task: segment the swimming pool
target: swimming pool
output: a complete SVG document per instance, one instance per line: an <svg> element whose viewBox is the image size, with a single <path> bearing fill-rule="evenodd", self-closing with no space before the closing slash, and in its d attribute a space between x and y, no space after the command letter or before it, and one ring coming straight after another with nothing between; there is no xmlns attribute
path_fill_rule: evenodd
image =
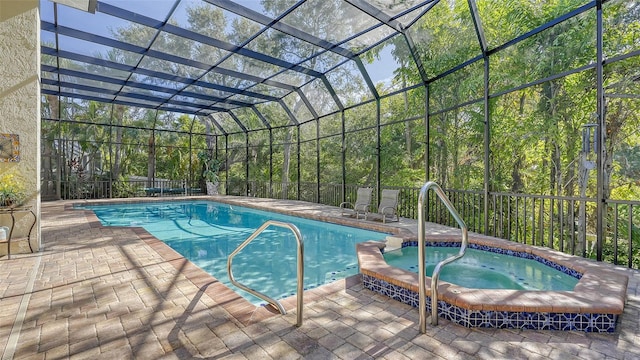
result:
<svg viewBox="0 0 640 360"><path fill-rule="evenodd" d="M559 271L535 260L469 248L461 259L442 268L440 280L469 288L488 289L543 290L571 291L577 285L579 278ZM384 253L383 257L389 265L415 272L418 272L418 247L410 246ZM426 275L430 277L437 263L460 252L458 246L429 246L426 250Z"/></svg>
<svg viewBox="0 0 640 360"><path fill-rule="evenodd" d="M263 305L264 301L233 286L229 281L226 269L227 256L262 224L269 219L292 223L298 227L304 239L305 274L304 289L311 289L358 273L355 244L363 241L384 239L388 234L259 210L208 201L182 201L177 202L151 202L127 204L82 206L83 209L92 210L104 226L130 226L141 227L254 304ZM275 299L280 299L293 295L296 288L296 239L289 230L270 226L234 258L233 269L236 280Z"/></svg>

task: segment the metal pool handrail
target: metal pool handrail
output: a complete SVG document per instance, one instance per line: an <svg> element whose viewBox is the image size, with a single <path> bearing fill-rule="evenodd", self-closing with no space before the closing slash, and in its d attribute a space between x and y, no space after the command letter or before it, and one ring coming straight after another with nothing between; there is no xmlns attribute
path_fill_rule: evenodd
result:
<svg viewBox="0 0 640 360"><path fill-rule="evenodd" d="M271 225L290 229L295 235L297 242L297 322L296 326L300 327L302 324L303 302L303 292L304 264L303 253L304 245L302 235L296 226L292 224L273 220L268 220L253 233L228 256L227 265L227 270L229 278L232 284L268 302L273 305L284 315L286 311L280 302L270 297L236 281L231 270L232 262L233 257L238 253L268 227Z"/></svg>
<svg viewBox="0 0 640 360"><path fill-rule="evenodd" d="M419 280L419 301L420 331L426 334L426 289L425 240L425 222L424 209L426 194L432 188L459 225L462 231L462 241L459 253L440 262L435 267L431 279L431 307L432 325L438 325L437 302L437 285L440 273L443 266L459 259L464 255L468 244L468 231L466 225L442 189L437 183L430 181L421 188L418 200L418 250L419 272L418 276Z"/></svg>

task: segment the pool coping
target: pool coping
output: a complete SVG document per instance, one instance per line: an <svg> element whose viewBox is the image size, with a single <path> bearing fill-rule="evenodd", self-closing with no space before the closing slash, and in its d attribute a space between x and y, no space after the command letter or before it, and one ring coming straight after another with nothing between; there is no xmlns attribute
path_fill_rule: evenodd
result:
<svg viewBox="0 0 640 360"><path fill-rule="evenodd" d="M582 276L575 288L571 291L493 290L467 288L443 281L439 281L438 288L439 311L443 302L469 313L479 312L487 316L495 316L495 313L504 312L503 316L508 316L512 313L579 314L605 315L615 323L617 316L623 313L628 283L628 277L590 260L562 253L554 250L536 246L526 245L480 235L469 234L469 243L530 254L546 259L554 263L579 272ZM385 247L384 243L371 241L357 244L358 263L366 288L376 287L375 291L393 295L405 289L410 291L397 297L407 299L409 304L416 306L415 296L418 292L418 274L388 265L384 259L381 250ZM460 242L460 239L447 235L435 235L427 238L428 242ZM431 278L427 277L426 282L427 296L430 297ZM483 322L482 327L500 327L505 324L494 324ZM463 318L459 321L467 326L473 326L473 322ZM601 331L592 326L579 330L590 331ZM530 324L525 324L523 328L532 328ZM598 315L594 319L588 321L598 321ZM608 327L605 332L613 332ZM549 326L547 321L542 326ZM385 283L389 284L385 290Z"/></svg>

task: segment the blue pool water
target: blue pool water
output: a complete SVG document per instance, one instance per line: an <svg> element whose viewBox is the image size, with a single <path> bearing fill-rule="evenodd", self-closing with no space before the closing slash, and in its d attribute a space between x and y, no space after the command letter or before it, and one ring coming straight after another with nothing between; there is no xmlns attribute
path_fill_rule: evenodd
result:
<svg viewBox="0 0 640 360"><path fill-rule="evenodd" d="M309 289L353 275L358 272L355 244L363 241L384 239L387 234L246 208L207 201L185 201L181 202L142 203L132 204L83 206L83 208L93 210L104 226L132 226L143 227L150 233L256 305L265 302L231 285L228 278L226 268L227 256L267 220L277 220L292 223L298 227L303 237L305 269L304 288ZM294 234L288 229L270 226L233 259L233 272L236 280L273 298L279 299L293 295L296 291L297 243Z"/></svg>
<svg viewBox="0 0 640 360"><path fill-rule="evenodd" d="M462 258L443 267L440 276L441 280L469 288L494 289L536 290L573 290L578 281L578 279L534 260L474 249L467 248L466 253ZM411 246L385 253L384 257L388 264L400 268L418 273L418 247ZM448 247L428 246L425 253L426 257L426 275L431 276L437 263L459 252L459 247Z"/></svg>

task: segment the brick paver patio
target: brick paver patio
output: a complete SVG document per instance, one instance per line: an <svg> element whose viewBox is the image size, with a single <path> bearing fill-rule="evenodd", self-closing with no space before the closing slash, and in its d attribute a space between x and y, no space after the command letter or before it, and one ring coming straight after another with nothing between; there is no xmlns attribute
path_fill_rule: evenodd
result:
<svg viewBox="0 0 640 360"><path fill-rule="evenodd" d="M138 229L100 227L82 211L68 209L65 202L43 203L42 219L43 251L33 254L17 254L12 260L0 259L0 347L4 359L86 359L187 359L191 358L234 359L475 359L640 359L640 272L619 268L629 276L627 303L615 334L603 334L548 331L468 329L441 319L437 328L429 325L426 334L419 333L418 310L364 289L357 276L305 293L304 324L299 328L294 326L296 319L295 300L287 301L288 315L273 314L266 309L250 307L219 283L164 245ZM321 205L287 201L293 211L334 214ZM283 201L272 201L272 206L283 206Z"/></svg>

